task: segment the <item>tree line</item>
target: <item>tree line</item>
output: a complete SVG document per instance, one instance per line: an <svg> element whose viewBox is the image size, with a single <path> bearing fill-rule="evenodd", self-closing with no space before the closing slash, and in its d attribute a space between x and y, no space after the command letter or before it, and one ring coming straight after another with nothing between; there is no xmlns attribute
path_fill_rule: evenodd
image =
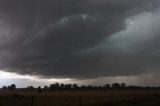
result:
<svg viewBox="0 0 160 106"><path fill-rule="evenodd" d="M160 87L148 87L134 86L130 85L128 86L127 87L125 83L119 83L107 84L100 86L84 85L78 86L78 84L65 84L56 83L52 84L48 85L50 86L45 86L43 87L39 86L37 87L29 86L25 88L22 89L29 90L38 90L38 92L46 91L50 91L65 90L106 90L113 89L111 90L117 89L115 90L131 89L140 90L140 89L144 90L145 89L160 89ZM3 90L15 90L17 89L15 84L11 84L10 86L4 86L0 89Z"/></svg>

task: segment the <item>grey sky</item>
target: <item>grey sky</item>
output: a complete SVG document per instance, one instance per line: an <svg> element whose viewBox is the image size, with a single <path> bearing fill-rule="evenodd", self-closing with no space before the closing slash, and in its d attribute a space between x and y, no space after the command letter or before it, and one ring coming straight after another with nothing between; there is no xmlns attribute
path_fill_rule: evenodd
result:
<svg viewBox="0 0 160 106"><path fill-rule="evenodd" d="M13 0L15 1L7 0L0 0L0 69L4 71L15 72L23 75L27 74L36 75L47 78L62 78L89 79L104 77L121 76L127 76L142 75L146 73L159 73L160 51L159 43L160 37L160 8L159 10L160 0Z"/></svg>

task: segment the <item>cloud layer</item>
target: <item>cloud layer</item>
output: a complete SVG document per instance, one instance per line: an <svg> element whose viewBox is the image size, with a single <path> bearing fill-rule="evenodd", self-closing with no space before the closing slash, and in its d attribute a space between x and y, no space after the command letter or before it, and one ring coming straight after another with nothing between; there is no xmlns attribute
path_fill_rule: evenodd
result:
<svg viewBox="0 0 160 106"><path fill-rule="evenodd" d="M0 68L3 70L15 72L22 74L34 74L49 77L61 77L84 78L93 78L101 76L126 75L139 74L150 71L156 70L155 73L159 68L158 64L159 60L159 49L158 45L160 32L158 28L160 25L159 0L119 0L16 0L12 1L8 0L0 0Z"/></svg>

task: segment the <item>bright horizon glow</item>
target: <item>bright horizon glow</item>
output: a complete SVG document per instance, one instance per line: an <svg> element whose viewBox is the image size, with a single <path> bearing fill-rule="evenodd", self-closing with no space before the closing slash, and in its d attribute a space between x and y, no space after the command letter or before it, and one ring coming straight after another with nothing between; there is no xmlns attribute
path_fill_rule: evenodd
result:
<svg viewBox="0 0 160 106"><path fill-rule="evenodd" d="M0 87L4 86L5 85L7 86L14 83L15 85L16 83L17 87L32 86L36 87L39 86L43 86L51 84L56 82L61 83L68 83L72 82L73 79L65 78L64 79L58 78L60 79L56 78L47 78L49 79L45 78L41 78L37 76L25 75L21 75L16 73L10 72L6 72L1 70L0 73Z"/></svg>
<svg viewBox="0 0 160 106"><path fill-rule="evenodd" d="M50 82L56 81L60 82L64 81L68 81L72 79L66 78L62 79L54 78L47 78L49 79L45 78L39 78L38 76L24 75L16 74L18 73L8 72L0 71L0 79L26 79L33 80L37 80L41 79L42 80L46 80Z"/></svg>
<svg viewBox="0 0 160 106"><path fill-rule="evenodd" d="M31 76L27 75L23 75L23 76L16 73L8 72L0 71L0 79L35 79Z"/></svg>
<svg viewBox="0 0 160 106"><path fill-rule="evenodd" d="M145 74L139 75L125 76L121 76L105 77L101 77L93 79L79 79L63 78L42 78L37 76L27 75L22 75L15 73L11 72L7 72L0 70L0 89L3 86L8 86L12 84L16 84L17 88L26 88L28 86L38 87L39 86L44 87L45 85L49 86L49 85L57 82L58 83L69 84L67 83L73 84L75 83L79 85L103 85L108 83L109 84L116 83L121 83L123 82L127 84L128 85L132 84L134 85L147 86L149 85L154 86L159 85L159 80L156 79L158 78L154 78L154 73L152 74ZM150 83L152 82L156 82L154 84Z"/></svg>

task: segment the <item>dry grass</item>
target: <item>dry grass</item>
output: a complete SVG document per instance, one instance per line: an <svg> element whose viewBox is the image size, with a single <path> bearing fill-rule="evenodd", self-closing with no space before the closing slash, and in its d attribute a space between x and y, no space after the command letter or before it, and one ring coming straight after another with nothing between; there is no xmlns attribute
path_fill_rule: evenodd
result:
<svg viewBox="0 0 160 106"><path fill-rule="evenodd" d="M107 92L101 91L64 91L48 92L44 92L41 94L36 93L38 92L20 91L6 91L0 92L0 106L159 106L160 104L160 91L130 91L124 90L126 91L105 91ZM32 95L33 97L33 105L32 102Z"/></svg>

